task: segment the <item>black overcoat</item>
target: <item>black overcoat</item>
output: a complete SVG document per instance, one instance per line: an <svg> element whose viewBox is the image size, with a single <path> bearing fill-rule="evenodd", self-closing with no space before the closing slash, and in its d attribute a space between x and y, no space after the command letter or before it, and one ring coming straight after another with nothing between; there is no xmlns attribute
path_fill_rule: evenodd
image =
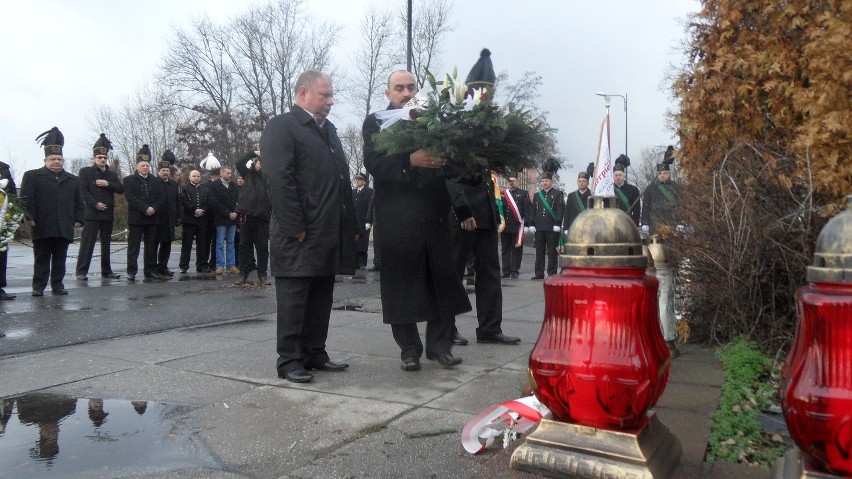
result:
<svg viewBox="0 0 852 479"><path fill-rule="evenodd" d="M270 226L271 273L277 277L309 277L339 274L354 274L356 265L355 237L362 232L363 225L358 225L351 196L349 172L345 155L334 125L327 119L321 129L311 115L294 104L290 112L271 118L262 133L260 146L264 177L272 211ZM299 241L296 235L306 232L304 241Z"/></svg>
<svg viewBox="0 0 852 479"><path fill-rule="evenodd" d="M656 232L658 226L665 225L674 229L679 222L675 216L677 209L681 203L680 197L681 191L680 185L671 180L664 182L654 179L646 188L643 194L642 199L641 224L650 226L649 230L652 234Z"/></svg>
<svg viewBox="0 0 852 479"><path fill-rule="evenodd" d="M357 188L352 188L352 196L355 212L359 223L362 227L367 223L369 223L368 218L370 216L369 211L372 202L373 190L365 185L359 192ZM363 234L360 239L356 241L356 251L361 252L367 252L369 244L369 234Z"/></svg>
<svg viewBox="0 0 852 479"><path fill-rule="evenodd" d="M170 242L174 240L175 236L175 229L180 218L179 213L181 209L179 206L179 188L176 182L170 180L166 181L160 180L160 186L166 200L162 210L158 214L159 220L156 241L161 242Z"/></svg>
<svg viewBox="0 0 852 479"><path fill-rule="evenodd" d="M239 161L236 166L238 173L244 178L245 182L239 193L239 196L235 211L239 213L269 221L271 214L271 208L270 201L265 186L263 171L255 169L253 163L250 168L243 161Z"/></svg>
<svg viewBox="0 0 852 479"><path fill-rule="evenodd" d="M114 195L123 193L124 189L118 177L117 173L112 171L107 165L103 171L98 167L94 165L82 168L79 170L79 180L81 185L85 207L85 220L106 221L114 222L114 208L115 204ZM96 185L96 181L100 179L105 180L109 183L106 187L101 187ZM106 210L101 211L96 208L96 204L100 202L107 206Z"/></svg>
<svg viewBox="0 0 852 479"><path fill-rule="evenodd" d="M214 224L217 226L228 226L237 224L237 219L230 219L230 213L236 213L237 204L239 200L240 193L240 189L235 181L229 181L227 188L221 179L210 183L210 204L212 211Z"/></svg>
<svg viewBox="0 0 852 479"><path fill-rule="evenodd" d="M82 192L78 178L74 175L64 170L58 175L43 167L38 169L30 170L24 173L21 189L21 200L31 219L35 220L36 226L32 228L32 239L37 240L56 237L66 238L70 243L74 238L74 222L83 223L85 213Z"/></svg>
<svg viewBox="0 0 852 479"><path fill-rule="evenodd" d="M137 173L135 173L124 178L124 193L128 203L128 225L145 225L158 224L159 220L159 214L163 211L166 206L166 197L160 184L163 181L156 176L150 173L147 177L143 177ZM148 207L153 207L156 213L152 216L147 216L145 213Z"/></svg>
<svg viewBox="0 0 852 479"><path fill-rule="evenodd" d="M445 180L439 177L410 166L409 154L390 156L375 151L373 135L380 131L379 125L374 115L368 115L362 127L364 160L365 166L374 179L374 220L380 229L377 239L381 253L381 271L380 284L384 323L393 324L411 323L468 312L472 309L463 285L453 268L452 243L448 220L451 204Z"/></svg>

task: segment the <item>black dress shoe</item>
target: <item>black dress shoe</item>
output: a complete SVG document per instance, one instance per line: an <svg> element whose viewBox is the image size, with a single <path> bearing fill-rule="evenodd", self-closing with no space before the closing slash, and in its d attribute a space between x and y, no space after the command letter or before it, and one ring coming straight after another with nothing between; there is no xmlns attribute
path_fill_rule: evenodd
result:
<svg viewBox="0 0 852 479"><path fill-rule="evenodd" d="M459 357L455 357L451 352L445 352L443 353L426 353L427 359L432 360L437 360L441 366L448 368L455 366L462 363L463 359Z"/></svg>
<svg viewBox="0 0 852 479"><path fill-rule="evenodd" d="M477 337L477 343L493 344L516 345L520 343L521 339L517 337L508 336L502 333L498 333L500 334L494 335Z"/></svg>
<svg viewBox="0 0 852 479"><path fill-rule="evenodd" d="M513 279L518 279L519 277L519 273L511 273L510 278Z"/></svg>
<svg viewBox="0 0 852 479"><path fill-rule="evenodd" d="M128 274L127 277L127 281L130 282L135 282L135 274Z"/></svg>
<svg viewBox="0 0 852 479"><path fill-rule="evenodd" d="M87 275L78 274L77 276L76 274L76 279L80 281L87 281L88 279Z"/></svg>
<svg viewBox="0 0 852 479"><path fill-rule="evenodd" d="M501 273L501 278L508 278L510 277L510 273L503 273L502 275Z"/></svg>
<svg viewBox="0 0 852 479"><path fill-rule="evenodd" d="M337 363L329 360L321 364L311 364L307 365L305 369L309 370L313 370L331 372L336 372L343 371L349 367L349 364L345 363Z"/></svg>
<svg viewBox="0 0 852 479"><path fill-rule="evenodd" d="M285 379L291 382L297 383L301 383L308 382L312 380L314 376L309 372L302 368L300 368L285 372L279 372L279 378Z"/></svg>
<svg viewBox="0 0 852 479"><path fill-rule="evenodd" d="M456 332L454 337L453 340L453 344L455 345L464 346L469 344L468 340L462 336L457 332Z"/></svg>
<svg viewBox="0 0 852 479"><path fill-rule="evenodd" d="M31 294L34 297L39 297L43 296L43 291L35 290L33 290Z"/></svg>
<svg viewBox="0 0 852 479"><path fill-rule="evenodd" d="M543 280L544 278L543 276L539 276L537 275L530 278L532 280Z"/></svg>
<svg viewBox="0 0 852 479"><path fill-rule="evenodd" d="M0 289L0 300L14 300L16 297L16 295L7 293L2 289Z"/></svg>
<svg viewBox="0 0 852 479"><path fill-rule="evenodd" d="M122 276L121 275L116 273L110 272L111 273L106 273L102 274L102 278L107 279L118 279Z"/></svg>
<svg viewBox="0 0 852 479"><path fill-rule="evenodd" d="M369 267L368 271L376 272L380 271L380 268L378 266L374 266L370 268Z"/></svg>
<svg viewBox="0 0 852 479"><path fill-rule="evenodd" d="M172 271L166 268L159 271L158 272L159 274L164 275L170 277L174 277L175 273Z"/></svg>
<svg viewBox="0 0 852 479"><path fill-rule="evenodd" d="M421 370L421 366L419 360L416 358L404 358L401 362L401 369L405 371L417 371Z"/></svg>
<svg viewBox="0 0 852 479"><path fill-rule="evenodd" d="M51 291L53 295L67 295L69 294L67 290L65 289L56 289L58 290L53 290Z"/></svg>
<svg viewBox="0 0 852 479"><path fill-rule="evenodd" d="M165 280L171 279L171 276L159 272L156 272L145 275L146 278L150 278L154 279Z"/></svg>
<svg viewBox="0 0 852 479"><path fill-rule="evenodd" d="M188 270L188 268L180 268L180 273L182 274L186 274Z"/></svg>

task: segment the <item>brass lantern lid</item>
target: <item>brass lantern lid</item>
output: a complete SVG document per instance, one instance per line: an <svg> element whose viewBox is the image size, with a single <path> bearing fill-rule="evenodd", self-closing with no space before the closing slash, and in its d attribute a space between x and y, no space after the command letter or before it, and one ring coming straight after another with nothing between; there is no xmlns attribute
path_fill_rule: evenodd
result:
<svg viewBox="0 0 852 479"><path fill-rule="evenodd" d="M618 208L604 206L602 197L592 197L593 205L577 216L568 231L565 246L565 253L559 257L560 266L575 267L632 267L647 268L648 260L643 253L642 241L638 229L629 215Z"/></svg>
<svg viewBox="0 0 852 479"><path fill-rule="evenodd" d="M837 282L852 282L852 195L847 195L845 199L845 208L825 225L817 238L813 264L807 268L807 281Z"/></svg>

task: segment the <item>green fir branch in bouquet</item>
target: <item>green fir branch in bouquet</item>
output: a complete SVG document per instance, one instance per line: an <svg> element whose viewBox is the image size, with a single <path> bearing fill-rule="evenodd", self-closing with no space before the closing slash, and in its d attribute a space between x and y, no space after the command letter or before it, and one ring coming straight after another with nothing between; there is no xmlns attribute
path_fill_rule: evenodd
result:
<svg viewBox="0 0 852 479"><path fill-rule="evenodd" d="M537 160L543 153L547 145L549 128L529 112L509 107L501 107L493 102L493 93L485 88L469 89L463 82L455 82L455 71L452 77L447 75L441 84L437 84L432 74L427 75L429 87L420 92L400 110L389 110L376 115L382 122L382 130L373 137L377 150L388 155L409 154L421 148L448 160L447 166L435 173L447 177L474 177L488 170L506 175L536 166Z"/></svg>
<svg viewBox="0 0 852 479"><path fill-rule="evenodd" d="M7 251L9 245L13 239L22 222L28 218L28 214L21 205L19 200L16 195L5 190L7 180L0 180L0 252Z"/></svg>

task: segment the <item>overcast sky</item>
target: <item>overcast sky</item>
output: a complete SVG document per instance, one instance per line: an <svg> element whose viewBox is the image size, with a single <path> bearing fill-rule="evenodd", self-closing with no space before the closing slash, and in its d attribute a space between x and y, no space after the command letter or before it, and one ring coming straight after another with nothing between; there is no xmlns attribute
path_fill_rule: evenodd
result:
<svg viewBox="0 0 852 479"><path fill-rule="evenodd" d="M575 166L560 172L570 188L577 173L596 157L598 128L605 114L604 101L594 93L600 91L627 96L629 156L638 162L641 149L674 142L673 133L665 129L665 111L672 106L664 76L670 65L680 63L679 45L684 37L683 19L700 8L697 0L655 0L649 3L632 0L455 0L451 11L454 30L445 38L437 72L450 72L455 65L463 79L484 47L490 48L496 72L508 71L511 80L519 78L524 71L535 71L544 78L539 107L549 112L549 123L558 130L560 154ZM87 119L99 104L116 105L142 83L153 78L173 29L204 13L223 23L259 1L243 0L34 0L6 4L0 17L0 159L12 165L19 180L25 170L43 166L43 153L33 138L55 125L66 135L65 158L90 157L95 137L88 129ZM405 0L306 0L307 9L315 19L336 22L344 27L333 61L342 69L350 68L352 46L359 41L358 25L368 5L405 7ZM611 117L613 158L624 151L624 108L622 98L612 98ZM330 117L341 131L349 123L360 125L362 118L353 118L345 106L338 104Z"/></svg>

